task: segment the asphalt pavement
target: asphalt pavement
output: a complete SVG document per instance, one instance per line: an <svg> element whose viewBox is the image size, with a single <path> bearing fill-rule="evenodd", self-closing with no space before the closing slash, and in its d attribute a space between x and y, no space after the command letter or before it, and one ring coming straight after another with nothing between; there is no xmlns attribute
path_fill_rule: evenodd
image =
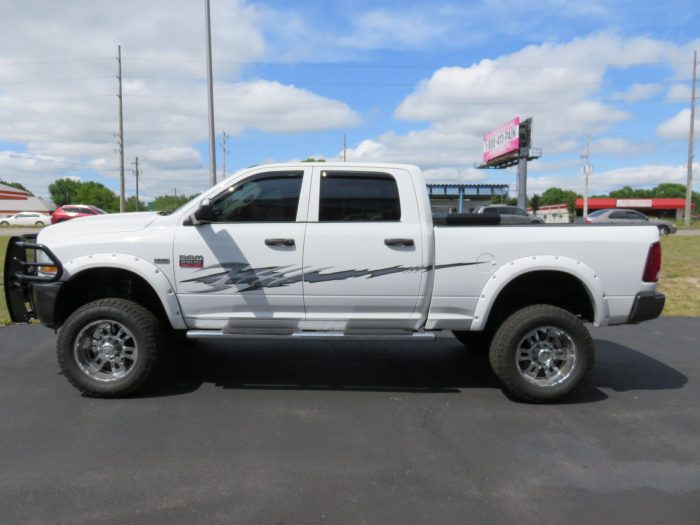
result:
<svg viewBox="0 0 700 525"><path fill-rule="evenodd" d="M630 523L696 524L700 522L700 318L663 318L640 325L592 330L598 349L596 369L589 385L568 403L551 406L521 404L509 400L498 387L483 356L467 351L449 335L432 342L364 344L338 341L199 343L186 351L172 379L134 399L98 400L82 397L59 373L54 354L55 335L39 324L0 328L0 523L377 523L381 524Z"/></svg>

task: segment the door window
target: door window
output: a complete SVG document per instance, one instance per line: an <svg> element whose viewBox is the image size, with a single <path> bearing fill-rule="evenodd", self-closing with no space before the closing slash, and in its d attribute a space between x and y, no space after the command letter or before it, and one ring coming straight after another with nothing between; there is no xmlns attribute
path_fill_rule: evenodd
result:
<svg viewBox="0 0 700 525"><path fill-rule="evenodd" d="M221 196L213 203L212 208L214 218L213 222L223 223L234 222L296 222L297 211L303 176L303 172L276 172L255 176L229 188L225 195Z"/></svg>
<svg viewBox="0 0 700 525"><path fill-rule="evenodd" d="M401 217L400 199L396 180L391 175L380 173L368 173L328 172L324 171L321 175L319 211L319 222L340 222L399 221Z"/></svg>
<svg viewBox="0 0 700 525"><path fill-rule="evenodd" d="M609 216L610 219L626 219L626 213L623 211L615 211L617 212L612 212Z"/></svg>

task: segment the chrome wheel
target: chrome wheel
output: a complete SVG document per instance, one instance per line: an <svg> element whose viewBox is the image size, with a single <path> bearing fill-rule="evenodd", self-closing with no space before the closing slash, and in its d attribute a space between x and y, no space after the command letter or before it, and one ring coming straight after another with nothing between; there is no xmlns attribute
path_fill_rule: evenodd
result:
<svg viewBox="0 0 700 525"><path fill-rule="evenodd" d="M576 367L576 346L572 338L562 329L552 326L541 326L530 331L523 337L518 345L515 356L517 369L520 374L527 382L540 387L553 387L565 381L573 374Z"/></svg>
<svg viewBox="0 0 700 525"><path fill-rule="evenodd" d="M74 349L74 358L81 371L92 379L103 382L110 382L122 379L132 371L138 358L138 346L132 333L125 326L118 322L110 320L98 320L87 325L80 331L75 340Z"/></svg>

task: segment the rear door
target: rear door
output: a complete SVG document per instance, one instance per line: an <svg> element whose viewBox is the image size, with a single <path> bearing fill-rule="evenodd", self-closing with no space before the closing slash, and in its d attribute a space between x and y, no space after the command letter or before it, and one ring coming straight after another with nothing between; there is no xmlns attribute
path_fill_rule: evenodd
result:
<svg viewBox="0 0 700 525"><path fill-rule="evenodd" d="M401 169L381 169L362 168L347 170L316 167L313 172L309 219L304 248L304 297L307 323L314 327L338 329L382 327L413 328L420 315L416 310L421 281L426 270L423 266L423 243L417 203L410 173Z"/></svg>

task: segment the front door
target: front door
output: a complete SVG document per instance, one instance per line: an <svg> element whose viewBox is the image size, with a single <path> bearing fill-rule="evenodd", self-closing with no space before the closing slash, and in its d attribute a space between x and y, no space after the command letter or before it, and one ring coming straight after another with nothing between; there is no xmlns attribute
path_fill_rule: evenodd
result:
<svg viewBox="0 0 700 525"><path fill-rule="evenodd" d="M174 241L174 261L177 292L186 322L190 328L216 329L241 326L294 327L304 319L302 276L302 260L310 174L300 170L256 172L234 182L223 192L211 200L215 218L211 224L178 227Z"/></svg>
<svg viewBox="0 0 700 525"><path fill-rule="evenodd" d="M420 316L416 309L421 283L427 269L423 267L424 254L423 239L414 189L410 174L403 169L375 170L370 168L346 170L314 168L309 218L304 249L304 294L306 309L306 325L310 328L344 329L382 327L414 329Z"/></svg>

